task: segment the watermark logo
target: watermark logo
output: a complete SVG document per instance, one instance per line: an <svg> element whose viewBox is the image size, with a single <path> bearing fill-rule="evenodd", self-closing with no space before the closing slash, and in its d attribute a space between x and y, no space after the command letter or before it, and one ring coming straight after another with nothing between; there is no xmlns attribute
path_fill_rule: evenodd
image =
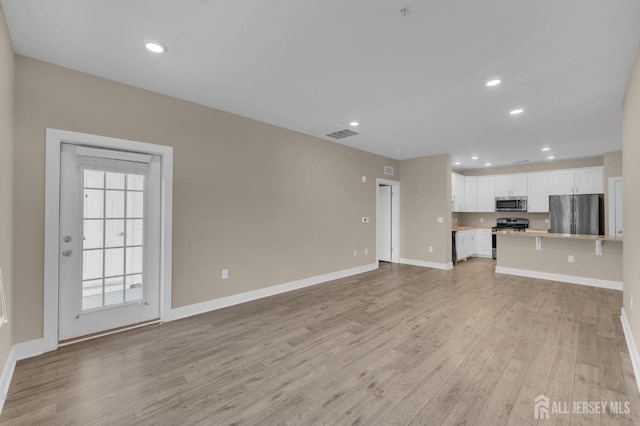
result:
<svg viewBox="0 0 640 426"><path fill-rule="evenodd" d="M574 401L570 403L563 401L552 401L545 395L538 395L534 400L534 419L541 420L548 420L551 414L586 414L590 415L609 414L611 415L630 414L630 401Z"/></svg>
<svg viewBox="0 0 640 426"><path fill-rule="evenodd" d="M550 410L549 412L550 402L549 398L544 395L538 395L534 400L534 419L549 419Z"/></svg>

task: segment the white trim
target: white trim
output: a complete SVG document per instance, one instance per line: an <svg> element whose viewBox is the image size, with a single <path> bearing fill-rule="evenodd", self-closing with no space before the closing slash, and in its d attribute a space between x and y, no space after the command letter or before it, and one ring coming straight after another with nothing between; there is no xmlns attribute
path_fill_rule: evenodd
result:
<svg viewBox="0 0 640 426"><path fill-rule="evenodd" d="M400 186L400 182L398 181L380 178L376 178L375 192L376 200L376 227L377 225L378 197L378 189L380 185L388 185L392 186L392 207L391 205L392 213L392 250L391 261L395 263L400 263ZM376 243L376 261L379 261L377 254L377 240Z"/></svg>
<svg viewBox="0 0 640 426"><path fill-rule="evenodd" d="M70 341L64 343L58 344L58 348L74 344L103 337L110 335L143 327L150 325L162 323L160 320L153 320L142 324L138 324L130 326L117 329L109 332L105 332L99 333Z"/></svg>
<svg viewBox="0 0 640 426"><path fill-rule="evenodd" d="M166 321L171 311L172 243L173 147L61 130L46 128L46 150L45 191L44 274L43 346L45 352L57 349L58 345L58 269L60 173L60 146L63 142L81 145L131 151L160 156L162 160L162 186L161 231L160 314L161 320Z"/></svg>
<svg viewBox="0 0 640 426"><path fill-rule="evenodd" d="M497 273L533 278L547 280L556 281L589 286L617 290L623 290L623 283L619 281L614 281L584 277L559 274L528 270L496 266L495 271Z"/></svg>
<svg viewBox="0 0 640 426"><path fill-rule="evenodd" d="M17 361L41 355L44 353L44 342L42 338L37 339L21 343L14 345L13 348L15 351L15 357Z"/></svg>
<svg viewBox="0 0 640 426"><path fill-rule="evenodd" d="M615 209L616 205L615 188L615 182L623 182L623 177L609 177L608 182L608 214L608 236L616 236L616 218Z"/></svg>
<svg viewBox="0 0 640 426"><path fill-rule="evenodd" d="M15 346L12 346L0 376L0 414L1 412L8 393L11 381L15 368L16 364L15 353Z"/></svg>
<svg viewBox="0 0 640 426"><path fill-rule="evenodd" d="M10 385L15 369L17 361L28 358L40 355L43 353L43 338L34 340L14 345L11 348L1 374L0 377L0 412L1 414L9 389Z"/></svg>
<svg viewBox="0 0 640 426"><path fill-rule="evenodd" d="M640 391L640 357L632 334L630 328L624 308L621 308L621 317L620 317L622 325L625 338L628 348L632 365L638 388Z"/></svg>
<svg viewBox="0 0 640 426"><path fill-rule="evenodd" d="M176 308L171 311L171 320L175 320L200 314L227 307L263 298L294 290L319 284L334 280L351 276L374 270L378 268L378 262L374 263L299 280L242 293L182 307Z"/></svg>
<svg viewBox="0 0 640 426"><path fill-rule="evenodd" d="M401 258L399 263L430 268L445 270L449 270L453 268L453 262L445 263L439 263L427 261L410 259L405 258Z"/></svg>

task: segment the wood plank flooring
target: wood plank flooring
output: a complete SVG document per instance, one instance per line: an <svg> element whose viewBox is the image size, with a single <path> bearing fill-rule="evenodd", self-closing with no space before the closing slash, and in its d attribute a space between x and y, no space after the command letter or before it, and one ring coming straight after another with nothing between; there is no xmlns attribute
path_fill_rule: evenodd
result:
<svg viewBox="0 0 640 426"><path fill-rule="evenodd" d="M472 259L447 272L405 265L383 264L379 270L174 322L142 328L64 347L55 352L18 363L0 421L1 425L156 425L281 424L300 425L383 424L447 425L640 424L640 399L619 318L622 292L561 283L495 274L493 260ZM541 393L571 409L574 401L613 401L630 402L631 412L622 414L551 413L550 420L534 420L533 399Z"/></svg>

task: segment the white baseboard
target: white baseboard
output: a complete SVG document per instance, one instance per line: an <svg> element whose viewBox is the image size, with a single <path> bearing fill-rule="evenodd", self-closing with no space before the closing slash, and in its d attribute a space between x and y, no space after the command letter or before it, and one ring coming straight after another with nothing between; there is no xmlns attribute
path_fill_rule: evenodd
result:
<svg viewBox="0 0 640 426"><path fill-rule="evenodd" d="M0 376L0 412L1 414L8 392L17 361L43 354L43 338L34 340L18 344L12 346Z"/></svg>
<svg viewBox="0 0 640 426"><path fill-rule="evenodd" d="M418 260L403 258L401 258L400 261L401 264L406 264L410 265L417 266L432 268L444 270L449 270L453 268L453 262L445 263L439 263L427 261Z"/></svg>
<svg viewBox="0 0 640 426"><path fill-rule="evenodd" d="M540 279L570 283L616 290L623 290L623 283L618 281L614 281L584 277L566 275L528 270L504 267L496 266L495 271L497 273Z"/></svg>
<svg viewBox="0 0 640 426"><path fill-rule="evenodd" d="M287 283L229 296L195 304L177 308L171 310L170 316L170 320L175 320L200 314L266 297L318 284L374 270L379 267L377 262L371 264L299 280Z"/></svg>
<svg viewBox="0 0 640 426"><path fill-rule="evenodd" d="M1 413L6 399L11 381L15 368L16 364L15 351L15 346L13 346L10 351L0 376L0 413Z"/></svg>
<svg viewBox="0 0 640 426"><path fill-rule="evenodd" d="M624 308L621 308L621 317L620 317L625 337L626 342L629 350L630 357L632 364L638 388L640 391L640 357L632 334L629 325Z"/></svg>

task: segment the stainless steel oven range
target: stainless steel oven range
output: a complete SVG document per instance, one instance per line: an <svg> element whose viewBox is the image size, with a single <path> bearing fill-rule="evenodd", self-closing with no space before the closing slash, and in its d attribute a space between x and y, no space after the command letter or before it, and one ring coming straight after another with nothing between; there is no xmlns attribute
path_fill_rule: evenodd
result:
<svg viewBox="0 0 640 426"><path fill-rule="evenodd" d="M498 218L496 222L496 227L492 227L492 232L508 230L513 231L525 232L529 225L529 219L523 218ZM492 251L493 259L497 259L496 239L497 241L496 235L492 235Z"/></svg>

